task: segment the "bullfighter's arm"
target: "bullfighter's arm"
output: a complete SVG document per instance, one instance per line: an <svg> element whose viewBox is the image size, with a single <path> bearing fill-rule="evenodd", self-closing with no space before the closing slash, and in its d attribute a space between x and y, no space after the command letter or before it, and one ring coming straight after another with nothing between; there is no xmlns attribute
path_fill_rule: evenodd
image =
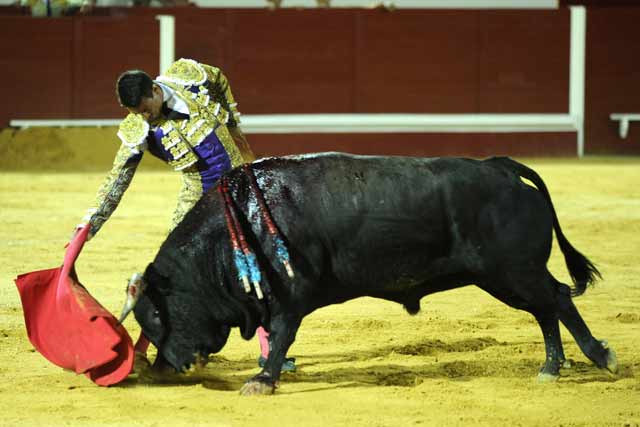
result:
<svg viewBox="0 0 640 427"><path fill-rule="evenodd" d="M78 228L85 226L87 223L91 224L90 238L95 235L116 209L124 193L132 180L134 174L143 154L141 151L134 155L130 148L122 144L116 155L112 168L98 190L94 204L83 218L81 223Z"/></svg>
<svg viewBox="0 0 640 427"><path fill-rule="evenodd" d="M237 108L237 103L234 98L228 80L222 71L218 68L205 64L201 64L207 74L207 86L214 101L220 104L229 114L227 118L226 125L245 162L251 162L257 158L252 151L239 125L240 121L240 113Z"/></svg>
<svg viewBox="0 0 640 427"><path fill-rule="evenodd" d="M240 152L242 157L245 162L250 162L255 161L256 157L248 143L244 135L239 126L228 128L230 133Z"/></svg>
<svg viewBox="0 0 640 427"><path fill-rule="evenodd" d="M150 128L142 116L138 114L129 114L121 123L117 134L122 143L117 153L111 170L98 191L94 206L89 209L78 228L91 224L89 238L93 237L116 209L124 193L128 187L143 156L143 152L147 146L147 140L151 137Z"/></svg>
<svg viewBox="0 0 640 427"><path fill-rule="evenodd" d="M207 74L207 83L206 85L210 95L214 102L220 103L223 109L230 113L225 124L229 128L237 127L240 121L240 114L237 108L237 104L231 91L230 85L226 77L220 69L206 64L199 64L203 67Z"/></svg>

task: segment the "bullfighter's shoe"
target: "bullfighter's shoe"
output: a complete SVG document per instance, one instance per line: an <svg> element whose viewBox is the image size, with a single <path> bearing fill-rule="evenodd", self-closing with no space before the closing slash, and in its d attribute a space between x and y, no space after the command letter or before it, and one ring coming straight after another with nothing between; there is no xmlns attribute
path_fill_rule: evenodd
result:
<svg viewBox="0 0 640 427"><path fill-rule="evenodd" d="M285 358L285 360L282 365L281 372L296 372L295 358ZM261 355L258 360L258 365L260 368L264 368L266 362L266 358L265 358Z"/></svg>
<svg viewBox="0 0 640 427"><path fill-rule="evenodd" d="M152 366L148 359L146 353L138 352L136 351L134 354L134 362L131 374L140 374L147 370Z"/></svg>

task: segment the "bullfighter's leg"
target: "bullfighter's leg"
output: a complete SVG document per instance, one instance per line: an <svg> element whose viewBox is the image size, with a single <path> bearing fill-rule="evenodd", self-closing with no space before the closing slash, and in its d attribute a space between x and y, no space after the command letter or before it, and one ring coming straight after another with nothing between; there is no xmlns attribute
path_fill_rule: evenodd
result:
<svg viewBox="0 0 640 427"><path fill-rule="evenodd" d="M600 341L593 337L588 327L579 313L571 298L569 286L561 283L557 282L558 290L559 288L557 301L559 318L572 335L585 355L600 368L605 368L614 374L617 370L617 360L615 352L608 345L605 341Z"/></svg>
<svg viewBox="0 0 640 427"><path fill-rule="evenodd" d="M139 374L148 369L151 365L147 357L147 353L150 342L141 332L139 337L134 347L134 362L133 369L132 373Z"/></svg>
<svg viewBox="0 0 640 427"><path fill-rule="evenodd" d="M269 348L269 343L268 339L269 335L263 327L259 327L257 330L257 334L258 336L261 353L261 356L266 360L268 357L270 349Z"/></svg>
<svg viewBox="0 0 640 427"><path fill-rule="evenodd" d="M268 358L262 371L244 384L240 391L241 395L249 395L270 394L274 393L280 378L281 370L288 350L295 340L296 334L301 322L301 317L289 315L277 315L272 318L270 338L271 338L271 350Z"/></svg>
<svg viewBox="0 0 640 427"><path fill-rule="evenodd" d="M258 360L259 367L263 369L269 356L271 344L270 346L269 333L262 327L258 327L257 332L261 353L261 354ZM286 358L282 366L282 372L296 372L295 358Z"/></svg>

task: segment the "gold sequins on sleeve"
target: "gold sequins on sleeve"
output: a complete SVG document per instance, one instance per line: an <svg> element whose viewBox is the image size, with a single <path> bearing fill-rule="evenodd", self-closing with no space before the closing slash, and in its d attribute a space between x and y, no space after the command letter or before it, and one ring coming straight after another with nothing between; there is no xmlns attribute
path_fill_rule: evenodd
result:
<svg viewBox="0 0 640 427"><path fill-rule="evenodd" d="M87 223L91 223L91 236L95 235L116 209L124 193L128 187L135 173L137 167L142 157L142 151L137 154L133 154L131 148L122 144L116 155L111 171L107 175L97 193L95 203L93 207L89 209L87 214L83 219L81 226Z"/></svg>

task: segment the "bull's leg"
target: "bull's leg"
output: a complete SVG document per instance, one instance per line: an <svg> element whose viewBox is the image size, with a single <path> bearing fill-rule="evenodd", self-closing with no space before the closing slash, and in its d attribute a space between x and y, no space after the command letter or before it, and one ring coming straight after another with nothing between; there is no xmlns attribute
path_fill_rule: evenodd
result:
<svg viewBox="0 0 640 427"><path fill-rule="evenodd" d="M585 355L599 367L607 369L614 374L617 370L617 360L615 352L607 345L606 341L600 341L594 338L572 301L568 286L558 282L559 290L558 295L558 310L559 318L572 335Z"/></svg>
<svg viewBox="0 0 640 427"><path fill-rule="evenodd" d="M546 359L538 375L538 381L545 382L556 381L559 376L559 371L565 361L564 353L561 340L558 319L555 314L551 315L535 315L543 334L545 345Z"/></svg>
<svg viewBox="0 0 640 427"><path fill-rule="evenodd" d="M139 373L138 380L143 383L165 383L178 382L184 379L182 374L176 372L175 367L174 369L159 351L152 365Z"/></svg>
<svg viewBox="0 0 640 427"><path fill-rule="evenodd" d="M277 315L272 318L271 325L270 339L271 343L271 350L267 359L264 367L260 373L249 380L244 384L240 391L241 395L271 394L275 392L280 377L282 366L289 348L293 343L301 321L301 317L289 315L287 316L281 315Z"/></svg>
<svg viewBox="0 0 640 427"><path fill-rule="evenodd" d="M552 277L546 272L529 272L525 274L513 275L492 280L479 286L504 303L514 308L529 312L535 317L543 333L546 357L538 376L540 382L556 381L559 376L559 369L564 366L565 358L561 340L554 295L555 291L555 284L551 283Z"/></svg>

